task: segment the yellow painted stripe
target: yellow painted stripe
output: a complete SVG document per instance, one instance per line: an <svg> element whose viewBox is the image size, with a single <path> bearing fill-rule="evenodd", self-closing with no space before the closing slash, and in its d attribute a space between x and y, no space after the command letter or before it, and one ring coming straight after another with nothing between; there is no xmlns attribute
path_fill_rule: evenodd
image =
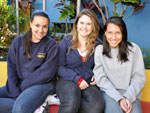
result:
<svg viewBox="0 0 150 113"><path fill-rule="evenodd" d="M7 62L0 62L0 87L5 85L6 84L7 76Z"/></svg>
<svg viewBox="0 0 150 113"><path fill-rule="evenodd" d="M150 70L145 70L146 76L146 82L144 88L142 90L141 100L143 101L150 102Z"/></svg>

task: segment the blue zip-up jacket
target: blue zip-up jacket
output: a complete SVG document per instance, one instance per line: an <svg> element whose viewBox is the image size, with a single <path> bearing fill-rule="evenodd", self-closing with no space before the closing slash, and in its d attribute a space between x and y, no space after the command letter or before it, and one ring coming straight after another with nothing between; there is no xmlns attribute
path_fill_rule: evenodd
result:
<svg viewBox="0 0 150 113"><path fill-rule="evenodd" d="M73 36L69 35L67 36L60 42L59 47L59 62L58 75L64 79L64 80L68 80L73 81L77 83L80 77L81 77L89 83L90 83L91 79L91 77L95 74L93 73L94 63L94 54L89 57L88 57L87 61L83 62L82 63L81 57L78 51L79 50L73 49L72 48L68 54L68 49L70 45L72 37Z"/></svg>
<svg viewBox="0 0 150 113"><path fill-rule="evenodd" d="M55 77L56 72L58 68L58 46L56 42L52 38L45 36L40 42L36 43L33 43L32 41L32 55L31 53L32 58L30 61L25 54L25 51L23 46L22 41L23 36L16 37L13 41L8 53L7 65L8 71L8 78L6 86L7 88L7 92L8 96L12 97L16 97L24 90L29 87L34 85L43 84L48 82L54 79Z"/></svg>

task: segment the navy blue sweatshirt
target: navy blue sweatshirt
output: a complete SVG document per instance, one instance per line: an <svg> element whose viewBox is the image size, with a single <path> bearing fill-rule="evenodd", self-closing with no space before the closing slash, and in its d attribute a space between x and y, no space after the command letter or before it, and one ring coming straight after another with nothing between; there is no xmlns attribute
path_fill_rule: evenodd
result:
<svg viewBox="0 0 150 113"><path fill-rule="evenodd" d="M32 41L32 52L31 56L32 58L30 61L25 54L25 51L23 46L22 41L23 36L20 36L16 38L13 41L8 53L7 65L8 71L8 78L6 86L7 88L7 92L8 96L12 97L16 97L24 90L29 87L34 85L43 84L48 82L54 79L58 66L58 46L56 42L52 38L48 37L44 37L40 42L36 43L33 43Z"/></svg>
<svg viewBox="0 0 150 113"><path fill-rule="evenodd" d="M87 61L83 62L82 63L81 57L78 51L79 50L73 49L72 48L68 54L68 49L70 45L72 37L73 36L69 35L67 36L60 42L59 47L59 62L58 75L64 79L65 80L69 80L77 83L80 78L81 77L89 83L90 83L91 79L94 74L93 72L94 64L94 54L88 57Z"/></svg>

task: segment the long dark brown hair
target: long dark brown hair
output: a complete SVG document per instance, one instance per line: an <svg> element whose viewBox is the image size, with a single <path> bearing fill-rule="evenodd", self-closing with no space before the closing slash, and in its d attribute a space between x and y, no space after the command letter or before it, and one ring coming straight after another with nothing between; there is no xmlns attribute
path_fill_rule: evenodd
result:
<svg viewBox="0 0 150 113"><path fill-rule="evenodd" d="M132 45L131 43L127 41L127 30L126 25L122 18L123 17L119 17L113 16L114 17L110 17L107 21L104 27L104 31L106 31L109 23L112 23L116 25L121 29L122 35L122 39L120 43L119 42L119 47L118 58L121 62L125 62L128 61L128 57L129 51L132 51L130 50L129 50L128 46L132 46ZM110 51L111 53L111 51L108 41L107 42L105 34L104 32L103 39L103 55L105 55L110 58L111 58Z"/></svg>
<svg viewBox="0 0 150 113"><path fill-rule="evenodd" d="M22 40L24 49L25 51L25 53L29 60L30 58L31 60L32 48L32 44L31 40L32 36L32 29L30 28L26 34L24 36ZM33 20L35 16L41 16L47 18L49 21L50 24L50 20L47 13L45 11L41 10L37 10L33 12L31 16L30 22L32 23Z"/></svg>

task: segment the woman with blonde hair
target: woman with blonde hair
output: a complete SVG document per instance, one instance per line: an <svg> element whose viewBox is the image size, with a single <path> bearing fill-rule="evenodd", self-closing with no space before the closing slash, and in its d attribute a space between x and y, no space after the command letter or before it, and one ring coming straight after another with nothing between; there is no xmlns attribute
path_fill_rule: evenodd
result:
<svg viewBox="0 0 150 113"><path fill-rule="evenodd" d="M60 42L59 47L59 63L58 74L61 78L58 81L56 85L56 92L60 100L61 105L60 106L58 113L78 113L76 112L83 113L102 113L104 108L104 102L99 88L95 85L95 81L93 71L92 72L94 65L94 52L95 48L100 42L97 37L98 37L99 31L99 22L94 12L88 9L83 9L76 18L74 23L72 32L68 35Z"/></svg>

